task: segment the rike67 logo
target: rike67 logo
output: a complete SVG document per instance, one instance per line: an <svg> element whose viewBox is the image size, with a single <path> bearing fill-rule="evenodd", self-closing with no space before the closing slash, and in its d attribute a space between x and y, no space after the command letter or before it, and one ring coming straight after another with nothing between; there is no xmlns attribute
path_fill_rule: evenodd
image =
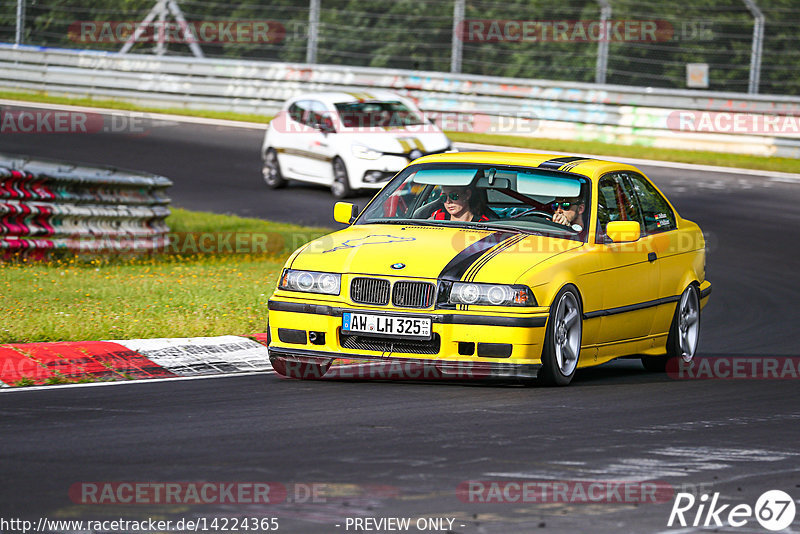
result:
<svg viewBox="0 0 800 534"><path fill-rule="evenodd" d="M796 511L795 502L789 494L780 490L768 490L757 499L755 506L743 503L733 505L719 503L719 492L714 493L710 498L708 494L703 494L697 499L692 493L677 493L668 521L667 526L720 527L726 526L737 527L743 527L754 519L764 528L770 531L780 531L785 529L794 522Z"/></svg>

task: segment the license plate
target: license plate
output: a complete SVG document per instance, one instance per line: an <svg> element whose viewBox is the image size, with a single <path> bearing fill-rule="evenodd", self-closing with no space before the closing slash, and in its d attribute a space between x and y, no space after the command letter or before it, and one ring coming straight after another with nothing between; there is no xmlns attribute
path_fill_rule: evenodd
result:
<svg viewBox="0 0 800 534"><path fill-rule="evenodd" d="M423 339L427 340L431 339L431 330L432 320L428 317L405 317L349 312L343 312L342 333Z"/></svg>

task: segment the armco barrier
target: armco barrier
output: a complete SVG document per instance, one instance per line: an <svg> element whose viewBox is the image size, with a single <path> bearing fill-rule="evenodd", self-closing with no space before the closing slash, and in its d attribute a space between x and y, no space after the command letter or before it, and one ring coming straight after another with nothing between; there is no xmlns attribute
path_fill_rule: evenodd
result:
<svg viewBox="0 0 800 534"><path fill-rule="evenodd" d="M683 148L800 158L800 128L793 130L794 120L785 128L760 128L764 124L782 124L781 119L800 116L800 98L794 97L604 85L345 66L157 56L0 45L0 88L43 91L58 94L118 99L149 106L173 108L206 109L273 115L285 99L305 91L336 90L363 92L376 89L394 90L415 100L424 111L487 116L481 122L490 132L542 137L586 140L669 148ZM731 114L711 132L676 129L675 111ZM507 117L535 117L535 125L512 126Z"/></svg>
<svg viewBox="0 0 800 534"><path fill-rule="evenodd" d="M44 160L35 160L0 154L0 256L29 251L45 253L57 250L67 250L77 252L130 252L163 249L166 244L168 228L164 220L170 213L165 189L172 183L164 177L100 167L91 167Z"/></svg>

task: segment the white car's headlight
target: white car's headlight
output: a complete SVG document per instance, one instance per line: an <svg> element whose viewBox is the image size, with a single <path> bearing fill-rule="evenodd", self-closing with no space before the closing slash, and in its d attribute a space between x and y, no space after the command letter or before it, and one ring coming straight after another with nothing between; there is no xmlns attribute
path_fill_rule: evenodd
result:
<svg viewBox="0 0 800 534"><path fill-rule="evenodd" d="M285 269L282 274L279 286L280 289L295 291L327 294L336 295L340 294L341 279L341 275L331 273Z"/></svg>
<svg viewBox="0 0 800 534"><path fill-rule="evenodd" d="M531 291L527 286L521 285L486 284L455 282L451 288L448 303L453 304L511 306L537 306L536 301Z"/></svg>
<svg viewBox="0 0 800 534"><path fill-rule="evenodd" d="M383 155L382 152L372 149L364 145L358 144L352 144L352 153L355 157L363 159L373 160L377 159Z"/></svg>

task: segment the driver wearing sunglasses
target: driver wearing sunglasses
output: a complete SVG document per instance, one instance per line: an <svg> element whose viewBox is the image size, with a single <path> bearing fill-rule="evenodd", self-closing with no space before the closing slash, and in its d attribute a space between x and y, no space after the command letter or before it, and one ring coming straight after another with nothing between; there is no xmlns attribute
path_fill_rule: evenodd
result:
<svg viewBox="0 0 800 534"><path fill-rule="evenodd" d="M582 215L585 209L584 201L580 198L558 198L550 205L554 213L552 217L552 221L565 226L569 226L574 230L579 232L583 230L584 224Z"/></svg>
<svg viewBox="0 0 800 534"><path fill-rule="evenodd" d="M444 207L435 211L431 216L431 219L438 220L449 220L467 222L484 222L489 220L487 216L474 200L475 196L472 189L468 187L464 187L442 186L442 191L440 199L443 203Z"/></svg>

